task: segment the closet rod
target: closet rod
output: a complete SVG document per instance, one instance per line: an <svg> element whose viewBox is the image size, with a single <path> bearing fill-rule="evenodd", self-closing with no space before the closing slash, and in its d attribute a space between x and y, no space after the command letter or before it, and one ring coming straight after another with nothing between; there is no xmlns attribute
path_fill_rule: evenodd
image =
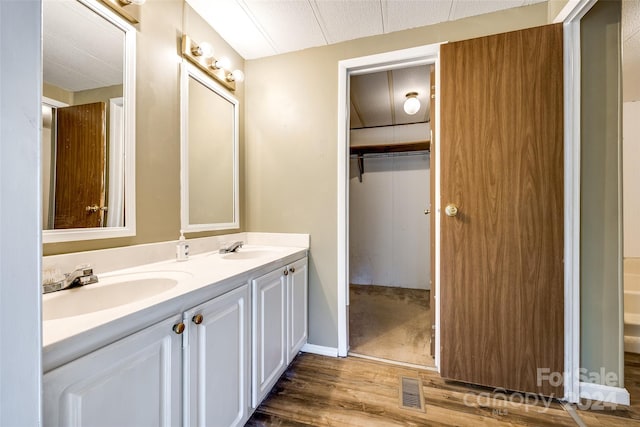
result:
<svg viewBox="0 0 640 427"><path fill-rule="evenodd" d="M395 152L366 153L362 153L352 154L350 156L351 159L357 159L358 172L358 176L359 182L362 182L362 177L364 173L364 159L367 158L397 157L401 157L422 155L426 155L430 154L430 150L416 150L418 151Z"/></svg>
<svg viewBox="0 0 640 427"><path fill-rule="evenodd" d="M427 155L431 152L427 150L423 150L419 151L398 152L378 153L374 153L352 154L351 153L350 158L355 159L361 157L368 158L391 157L414 156L423 155Z"/></svg>

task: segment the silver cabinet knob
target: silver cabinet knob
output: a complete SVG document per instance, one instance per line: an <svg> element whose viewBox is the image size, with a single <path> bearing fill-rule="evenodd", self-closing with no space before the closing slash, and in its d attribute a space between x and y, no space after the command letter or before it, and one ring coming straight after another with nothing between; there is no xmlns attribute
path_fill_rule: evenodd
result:
<svg viewBox="0 0 640 427"><path fill-rule="evenodd" d="M284 272L283 270L283 275L287 276L289 273L289 271L285 268Z"/></svg>
<svg viewBox="0 0 640 427"><path fill-rule="evenodd" d="M294 267L290 267L289 270L291 273L295 273L295 271L296 271Z"/></svg>
<svg viewBox="0 0 640 427"><path fill-rule="evenodd" d="M446 215L450 217L454 217L457 215L458 211L458 209L456 205L452 204L448 204L445 209L445 211Z"/></svg>

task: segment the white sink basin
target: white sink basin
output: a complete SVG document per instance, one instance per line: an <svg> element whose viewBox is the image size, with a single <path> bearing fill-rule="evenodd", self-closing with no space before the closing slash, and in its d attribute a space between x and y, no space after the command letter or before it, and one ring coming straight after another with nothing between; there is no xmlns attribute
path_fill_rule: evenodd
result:
<svg viewBox="0 0 640 427"><path fill-rule="evenodd" d="M221 258L228 260L241 260L254 259L264 257L274 253L274 250L270 249L256 248L240 248L237 252L233 252L225 254L221 254Z"/></svg>
<svg viewBox="0 0 640 427"><path fill-rule="evenodd" d="M44 321L76 316L113 308L153 297L175 288L181 280L189 278L191 274L183 272L146 272L142 273L132 273L107 276L99 276L99 283L43 295L43 317Z"/></svg>

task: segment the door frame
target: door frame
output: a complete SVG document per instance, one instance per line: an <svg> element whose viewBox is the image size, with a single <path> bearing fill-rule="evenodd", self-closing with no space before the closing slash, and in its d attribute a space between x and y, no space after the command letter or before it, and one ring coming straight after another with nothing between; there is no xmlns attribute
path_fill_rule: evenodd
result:
<svg viewBox="0 0 640 427"><path fill-rule="evenodd" d="M436 93L439 89L439 51L441 43L428 45L339 61L338 66L338 163L337 238L338 325L338 356L346 358L348 350L349 266L349 123L350 76L380 71L384 71L413 66L434 64L436 69ZM439 365L440 356L439 347L439 267L439 219L436 217L434 235L436 244L435 253L435 284L433 285L435 293L436 344L435 359L436 369ZM432 214L439 211L439 148L437 143L431 155L435 155L435 170L433 174L435 181L435 206L431 206ZM439 117L439 98L436 96L436 116ZM439 140L439 126L436 126L435 140Z"/></svg>
<svg viewBox="0 0 640 427"><path fill-rule="evenodd" d="M553 21L563 22L564 56L564 249L564 284L564 400L573 403L579 402L580 396L579 370L580 364L580 139L580 20L598 0L571 0ZM349 186L349 136L348 132L349 118L349 77L353 75L423 64L436 64L436 94L440 89L439 51L441 43L338 61L338 94L337 243L338 356L346 357L348 350L349 278ZM439 299L440 277L440 160L439 144L435 143L435 160L435 192L432 213L438 215L435 219L435 252L435 279L434 287L436 304L435 311L435 368L440 373L440 303ZM439 141L440 101L436 95L436 127L435 140Z"/></svg>

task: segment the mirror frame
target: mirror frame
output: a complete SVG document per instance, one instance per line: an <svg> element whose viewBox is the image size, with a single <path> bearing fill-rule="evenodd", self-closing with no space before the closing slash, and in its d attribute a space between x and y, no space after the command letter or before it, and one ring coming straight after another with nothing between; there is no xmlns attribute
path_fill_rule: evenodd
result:
<svg viewBox="0 0 640 427"><path fill-rule="evenodd" d="M124 74L123 78L124 118L124 153L125 157L124 166L125 177L124 181L125 191L124 201L125 209L124 221L125 227L107 227L43 230L42 235L43 243L51 243L124 237L136 235L136 197L135 193L136 183L135 175L136 131L135 121L136 115L135 89L136 77L136 32L135 28L106 6L94 0L76 0L122 31L124 35Z"/></svg>
<svg viewBox="0 0 640 427"><path fill-rule="evenodd" d="M183 60L181 64L181 79L180 83L181 109L181 215L181 230L186 233L191 232L226 230L239 228L239 101L219 84L192 65ZM206 87L232 104L234 109L233 144L233 195L234 201L232 222L223 223L195 224L189 224L189 170L188 153L189 143L188 139L189 99L189 78L193 78Z"/></svg>

